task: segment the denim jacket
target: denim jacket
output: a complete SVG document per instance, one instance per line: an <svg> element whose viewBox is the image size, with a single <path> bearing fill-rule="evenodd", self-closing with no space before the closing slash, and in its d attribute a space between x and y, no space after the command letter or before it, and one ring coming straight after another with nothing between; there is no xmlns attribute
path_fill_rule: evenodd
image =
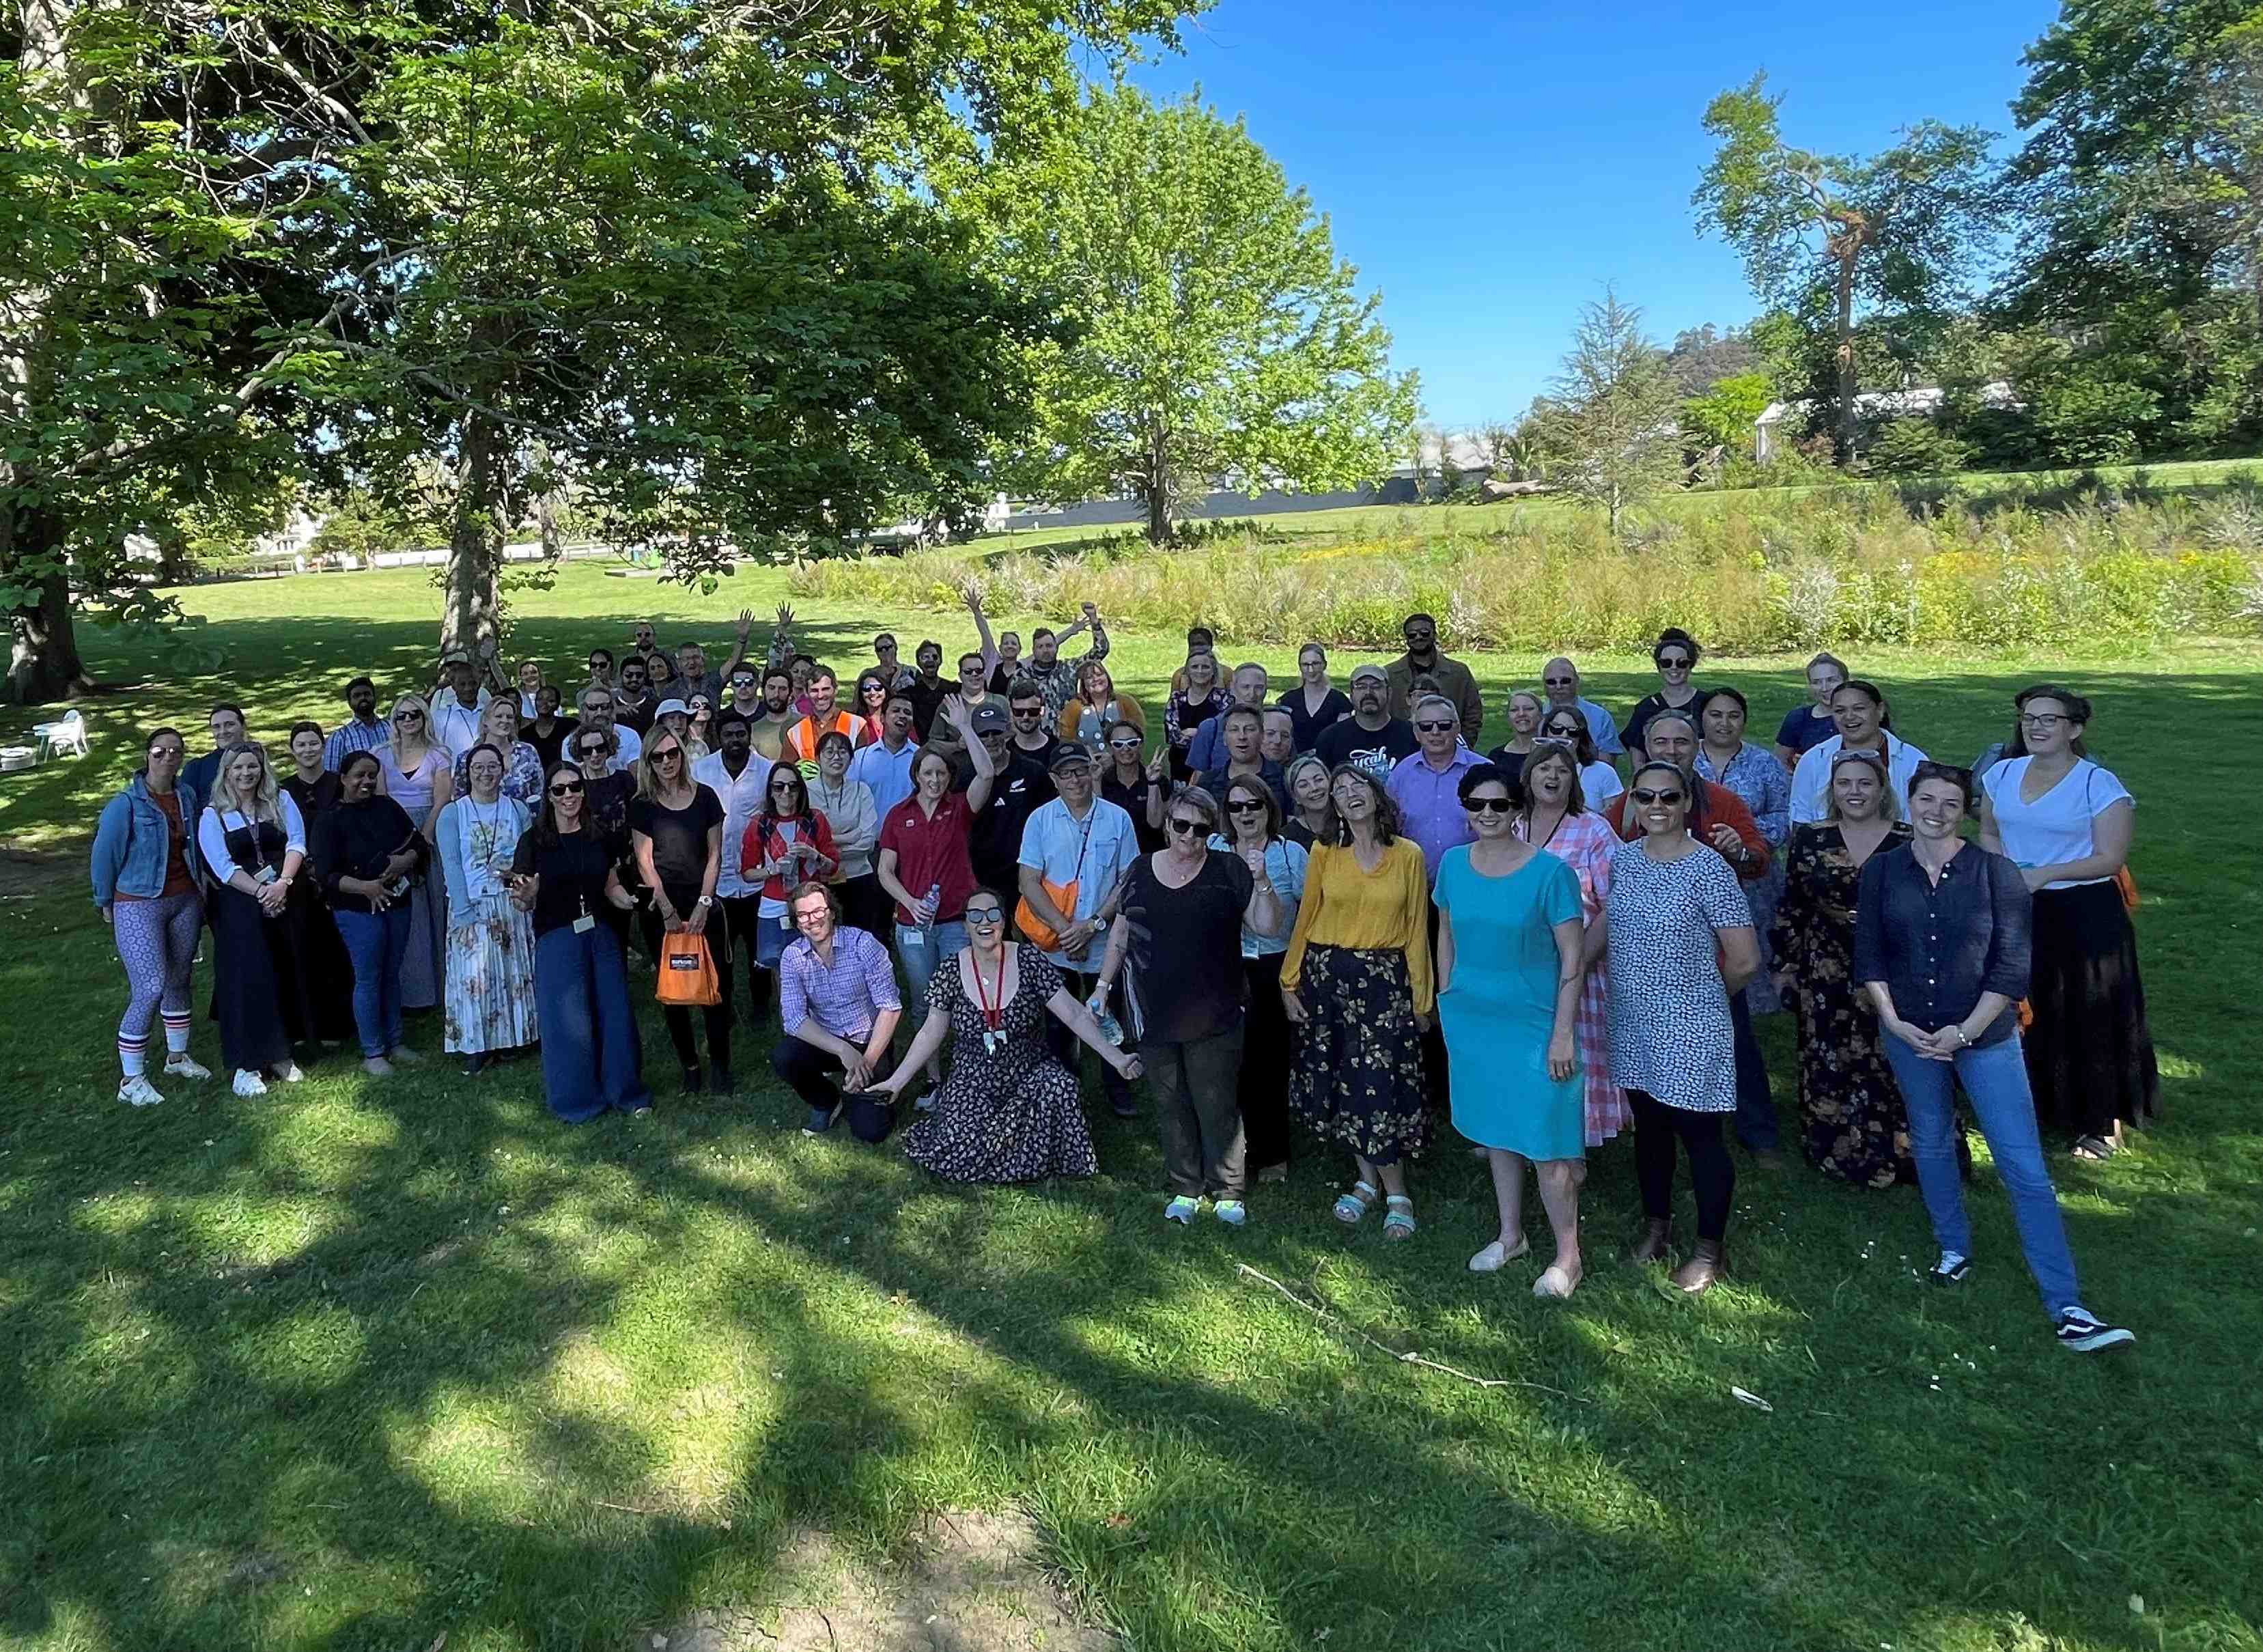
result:
<svg viewBox="0 0 2263 1652"><path fill-rule="evenodd" d="M99 908L111 906L118 894L153 899L161 894L166 880L169 844L167 819L149 794L142 774L136 772L123 790L106 803L99 816L90 857L90 874L93 902ZM184 779L175 783L185 828L193 839L204 799ZM186 857L192 877L197 876L199 858L192 847Z"/></svg>

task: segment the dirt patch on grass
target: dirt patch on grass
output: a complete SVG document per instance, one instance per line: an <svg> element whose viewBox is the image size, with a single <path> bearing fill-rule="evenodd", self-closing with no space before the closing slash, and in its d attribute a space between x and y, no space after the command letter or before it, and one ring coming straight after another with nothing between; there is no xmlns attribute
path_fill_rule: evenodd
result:
<svg viewBox="0 0 2263 1652"><path fill-rule="evenodd" d="M54 893L84 877L84 856L29 849L0 844L0 898L18 898Z"/></svg>
<svg viewBox="0 0 2263 1652"><path fill-rule="evenodd" d="M784 1577L775 1603L756 1611L698 1611L669 1628L640 1634L634 1652L1123 1652L1119 1639L1081 1618L1045 1565L1042 1540L1033 1525L1019 1514L948 1511L927 1517L894 1561L880 1568L847 1556L824 1533L805 1533L791 1543L783 1560Z"/></svg>

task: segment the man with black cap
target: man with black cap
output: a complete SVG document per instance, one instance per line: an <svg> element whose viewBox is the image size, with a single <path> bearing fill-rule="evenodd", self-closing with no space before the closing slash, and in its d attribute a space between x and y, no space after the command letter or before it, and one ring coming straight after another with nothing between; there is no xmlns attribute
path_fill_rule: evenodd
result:
<svg viewBox="0 0 2263 1652"><path fill-rule="evenodd" d="M1095 795L1096 772L1091 755L1075 742L1061 742L1052 756L1050 778L1058 796L1032 812L1024 830L1018 858L1016 891L1034 917L1052 932L1053 945L1038 948L1063 975L1064 987L1081 1001L1088 1001L1097 986L1108 931L1116 915L1116 891L1139 854L1133 822L1126 810ZM1103 1063L1103 1085L1114 1112L1121 1118L1135 1114L1128 1082L1111 1066ZM1081 1069L1080 1042L1072 1030L1065 1042L1053 1032L1054 1017L1046 1039L1055 1056L1074 1073Z"/></svg>
<svg viewBox="0 0 2263 1652"><path fill-rule="evenodd" d="M390 744L390 726L376 715L376 693L372 678L361 675L347 684L343 697L351 714L350 721L338 726L326 737L322 764L327 771L336 772L347 757L360 750L376 750Z"/></svg>
<svg viewBox="0 0 2263 1652"><path fill-rule="evenodd" d="M1356 764L1385 785L1397 763L1418 750L1419 743L1409 721L1389 715L1390 677L1383 666L1365 663L1351 671L1348 690L1354 710L1352 717L1338 721L1320 735L1314 750L1331 770L1346 762Z"/></svg>
<svg viewBox="0 0 2263 1652"><path fill-rule="evenodd" d="M978 811L969 836L969 858L978 882L1010 899L1018 887L1018 864L1024 829L1030 815L1054 795L1047 769L1009 741L1007 718L994 699L970 714L973 732L992 759L997 772L984 808ZM953 792L969 793L975 771L970 756L954 760Z"/></svg>

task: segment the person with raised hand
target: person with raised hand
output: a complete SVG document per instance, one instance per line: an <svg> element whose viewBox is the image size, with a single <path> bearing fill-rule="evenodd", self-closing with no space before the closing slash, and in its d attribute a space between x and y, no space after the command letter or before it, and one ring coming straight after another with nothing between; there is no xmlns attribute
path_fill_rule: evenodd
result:
<svg viewBox="0 0 2263 1652"><path fill-rule="evenodd" d="M404 973L412 935L411 883L430 861L430 844L419 825L395 800L382 793L380 757L372 751L350 753L340 772L341 795L338 806L316 817L310 846L316 873L351 961L353 978L352 1012L367 1074L383 1076L422 1058L403 1041Z"/></svg>
<svg viewBox="0 0 2263 1652"><path fill-rule="evenodd" d="M932 1075L946 1039L953 1045L949 1078L936 1089L930 1115L916 1122L904 1139L906 1156L938 1177L962 1183L1016 1183L1095 1175L1098 1163L1079 1102L1077 1078L1053 1055L1044 1032L1047 1016L1070 1027L1126 1084L1142 1076L1139 1057L1110 1043L1088 1011L1036 948L1006 940L1006 902L995 890L975 888L961 897L958 927L969 938L936 969L926 985L924 1020L900 1063L872 1089L894 1101L923 1069ZM929 769L942 762L933 757L922 761L922 795ZM919 808L919 795L900 808Z"/></svg>
<svg viewBox="0 0 2263 1652"><path fill-rule="evenodd" d="M1961 1085L2006 1192L2026 1260L2060 1346L2087 1353L2134 1343L2131 1331L2100 1321L2084 1305L2054 1186L2045 1163L2014 1006L2031 989L2031 896L2018 866L1959 833L1973 798L1969 772L1927 761L1910 787L1913 840L1869 859L1858 890L1853 971L1876 1008L1883 1048L1906 1104L1914 1168L1941 1252L1930 1276L1939 1286L1958 1286L1969 1277L1975 1246L1964 1206L1956 1148L1955 1093Z"/></svg>
<svg viewBox="0 0 2263 1652"><path fill-rule="evenodd" d="M178 779L186 758L185 742L177 731L167 726L152 731L144 741L144 764L99 813L90 862L93 903L111 928L130 992L116 1039L122 1075L117 1098L133 1106L154 1105L165 1098L147 1076L146 1054L152 1022L163 1014L167 1049L165 1073L201 1081L212 1074L189 1053L193 1018L192 981L204 915L194 839L203 800Z"/></svg>
<svg viewBox="0 0 2263 1652"><path fill-rule="evenodd" d="M535 940L536 987L545 1098L553 1114L569 1123L587 1122L610 1110L641 1116L651 1112L651 1096L644 1082L636 1017L629 997L624 954L613 925L599 921L601 909L625 915L637 902L617 875L621 847L607 840L587 816L585 782L578 768L561 763L546 775L544 807L515 850L511 883L513 902L530 916Z"/></svg>
<svg viewBox="0 0 2263 1652"><path fill-rule="evenodd" d="M1635 1119L1637 1175L1647 1224L1631 1255L1638 1264L1664 1260L1670 1248L1672 1190L1678 1152L1688 1160L1696 1209L1696 1241L1689 1258L1671 1277L1675 1288L1692 1294L1709 1289L1726 1269L1725 1238L1734 1194L1735 1170L1720 1125L1739 1105L1738 1065L1729 1000L1758 967L1758 951L1748 906L1725 859L1693 836L1689 823L1693 782L1678 764L1654 757L1636 768L1627 794L1641 836L1616 851L1607 919L1610 970L1610 1041L1613 1079L1627 1091Z"/></svg>
<svg viewBox="0 0 2263 1652"><path fill-rule="evenodd" d="M505 760L495 743L481 742L466 756L466 790L442 808L433 847L448 891L444 1048L463 1057L466 1076L477 1076L493 1056L537 1042L533 934L526 915L510 901L510 878L519 839L531 824L531 811L503 790ZM509 707L510 702L499 699L489 705Z"/></svg>
<svg viewBox="0 0 2263 1652"><path fill-rule="evenodd" d="M1576 1201L1584 1170L1585 1090L1579 1075L1576 1022L1587 941L1578 880L1565 863L1520 839L1512 830L1520 799L1516 784L1495 765L1481 763L1463 772L1458 787L1473 836L1471 841L1445 851L1435 881L1438 1016L1453 1071L1452 1119L1457 1131L1485 1149L1494 1188L1500 1231L1468 1263L1471 1272L1493 1272L1529 1251L1521 1217L1526 1165L1535 1172L1555 1242L1555 1256L1532 1287L1535 1296L1568 1298L1583 1276Z"/></svg>
<svg viewBox="0 0 2263 1652"><path fill-rule="evenodd" d="M1421 847L1398 832L1398 812L1381 780L1363 767L1346 763L1331 776L1337 832L1310 852L1304 896L1280 975L1287 1020L1302 1027L1291 1088L1291 1105L1319 1136L1352 1152L1356 1180L1334 1204L1337 1221L1356 1226L1381 1195L1387 1206L1383 1234L1392 1241L1412 1237L1416 1226L1405 1166L1428 1146L1428 1121L1422 1039L1435 1011L1427 883Z"/></svg>
<svg viewBox="0 0 2263 1652"><path fill-rule="evenodd" d="M2159 1110L2158 1075L2129 903L2135 893L2122 887L2134 837L2134 799L2116 777L2087 757L2084 738L2093 712L2086 698L2054 685L2037 685L2022 690L2014 699L2023 753L1990 767L1983 780L1979 844L2012 859L2033 897L2033 969L2028 995L2035 1017L2022 1044L2036 1111L2046 1124L2072 1134L2077 1157L2102 1160L2122 1146L2124 1126L2147 1123Z"/></svg>

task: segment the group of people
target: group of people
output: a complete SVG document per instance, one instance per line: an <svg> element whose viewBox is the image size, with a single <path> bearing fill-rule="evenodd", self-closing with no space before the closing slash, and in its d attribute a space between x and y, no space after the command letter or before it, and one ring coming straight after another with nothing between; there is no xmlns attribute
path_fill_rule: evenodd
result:
<svg viewBox="0 0 2263 1652"><path fill-rule="evenodd" d="M1087 1049L1113 1112L1131 1118L1144 1078L1160 1128L1168 1221L1247 1221L1252 1185L1283 1178L1299 1135L1347 1159L1334 1215L1399 1240L1417 1230L1413 1170L1447 1122L1489 1163L1499 1226L1468 1265L1492 1273L1530 1253L1522 1208L1529 1165L1553 1243L1532 1291L1567 1298L1584 1277L1579 1201L1587 1152L1629 1131L1644 1217L1634 1260L1671 1259L1673 1187L1686 1160L1696 1226L1672 1283L1695 1293L1722 1277L1737 1171L1725 1127L1764 1164L1778 1156L1778 1117L1753 1020L1784 1010L1797 1020L1799 1141L1818 1170L1865 1187L1915 1181L1936 1229L1944 1285L1970 1269L1955 1087L1988 1141L2056 1336L2079 1351L2131 1341L2083 1305L2043 1152L2044 1128L2103 1158L2158 1105L2129 906L2130 794L2085 752L2088 701L2053 685L2022 691L2008 738L1970 770L1934 761L1895 731L1886 693L1821 655L1771 747L1747 739L1745 696L1696 682L1699 644L1677 629L1657 640L1658 690L1616 720L1559 657L1506 702L1510 739L1482 753L1483 698L1425 614L1406 618L1402 656L1332 680L1327 648L1309 642L1283 692L1254 663L1225 669L1208 630L1192 629L1153 743L1139 701L1114 687L1102 619L996 637L972 587L965 595L979 640L944 678L942 646L878 635L843 707L835 670L796 648L788 609L755 663L747 613L719 673L696 643L663 655L646 626L568 697L536 663L452 655L434 694L401 694L381 721L369 678L346 685L347 722L291 727L286 772L229 704L213 707L205 756L165 728L98 825L92 881L132 989L119 1034L122 1100L156 1102L147 1040L163 1018L166 1076L208 1077L191 1053L191 961L209 922L221 1054L241 1096L297 1079L324 1043L351 1036L372 1075L419 1057L403 1041L403 1011L441 1007L445 1047L475 1074L496 1057L538 1049L549 1106L570 1121L652 1106L631 995L632 953L651 958L685 1090L733 1091L732 1031L778 1016L771 1068L809 1106L806 1129L881 1140L906 1118L905 1152L939 1177L974 1182L1091 1175L1098 1163L1080 1097ZM705 996L670 989L677 969L705 970Z"/></svg>

